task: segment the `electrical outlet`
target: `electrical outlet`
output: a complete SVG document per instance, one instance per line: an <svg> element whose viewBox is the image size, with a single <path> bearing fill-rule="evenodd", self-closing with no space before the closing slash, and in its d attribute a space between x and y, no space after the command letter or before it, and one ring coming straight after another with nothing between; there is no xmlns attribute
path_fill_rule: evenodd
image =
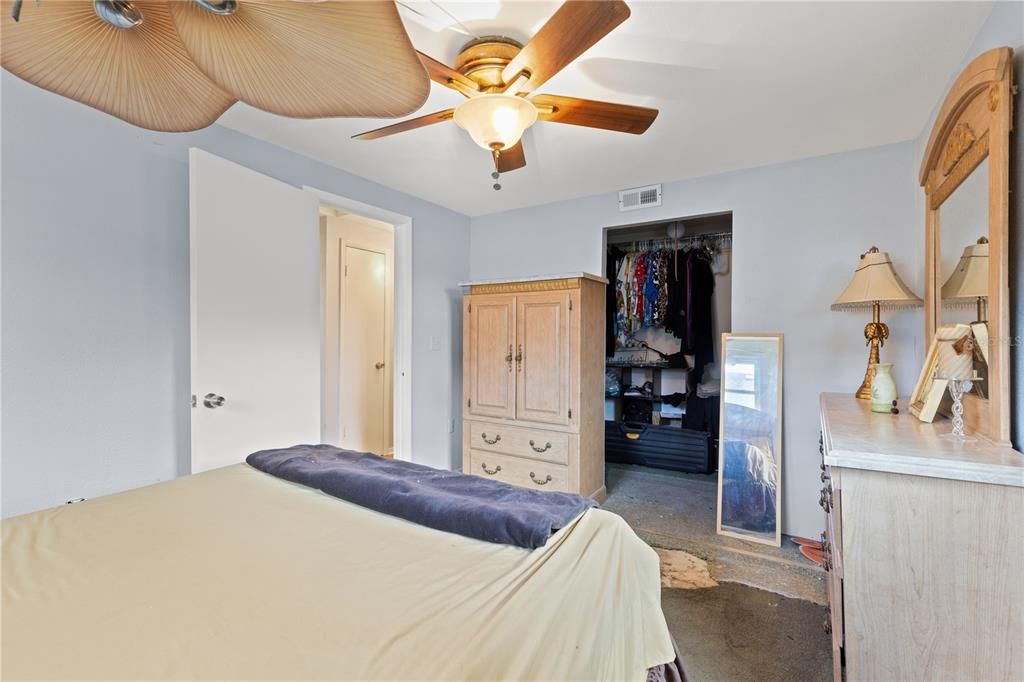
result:
<svg viewBox="0 0 1024 682"><path fill-rule="evenodd" d="M440 341L437 336L431 335L429 338L429 349L432 351L440 351Z"/></svg>
<svg viewBox="0 0 1024 682"><path fill-rule="evenodd" d="M455 431L455 420L453 419L449 419L448 422L448 433L452 435Z"/></svg>

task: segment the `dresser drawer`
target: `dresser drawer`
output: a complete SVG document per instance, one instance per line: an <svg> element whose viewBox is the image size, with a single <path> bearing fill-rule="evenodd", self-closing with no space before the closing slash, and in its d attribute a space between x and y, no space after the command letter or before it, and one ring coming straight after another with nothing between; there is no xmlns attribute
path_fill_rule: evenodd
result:
<svg viewBox="0 0 1024 682"><path fill-rule="evenodd" d="M471 449L510 455L559 464L568 464L569 434L524 427L481 422L469 422L469 443Z"/></svg>
<svg viewBox="0 0 1024 682"><path fill-rule="evenodd" d="M488 452L471 450L471 466L470 473L486 478L494 478L504 482L532 489L565 492L569 491L568 467L539 461L534 461Z"/></svg>

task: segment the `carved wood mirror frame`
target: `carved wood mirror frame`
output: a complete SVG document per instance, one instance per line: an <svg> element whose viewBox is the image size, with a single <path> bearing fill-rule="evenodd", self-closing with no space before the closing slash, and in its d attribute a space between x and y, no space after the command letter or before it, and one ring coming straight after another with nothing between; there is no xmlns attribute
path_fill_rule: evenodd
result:
<svg viewBox="0 0 1024 682"><path fill-rule="evenodd" d="M1012 77L1013 49L1005 46L985 52L970 63L958 78L945 98L928 141L919 176L925 195L925 346L927 350L941 319L940 206L986 157L988 161L988 233L989 245L988 328L990 342L988 388L989 400L982 400L973 395L965 396L965 419L968 429L997 442L1010 444L1010 408L1009 385L1010 360L1008 267L1009 137L1012 123Z"/></svg>

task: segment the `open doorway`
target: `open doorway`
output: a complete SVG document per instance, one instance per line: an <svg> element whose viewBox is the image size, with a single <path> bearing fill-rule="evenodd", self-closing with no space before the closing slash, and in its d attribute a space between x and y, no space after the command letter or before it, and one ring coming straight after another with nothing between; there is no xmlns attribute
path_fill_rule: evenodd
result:
<svg viewBox="0 0 1024 682"><path fill-rule="evenodd" d="M716 531L717 478L720 398L720 334L732 331L732 214L726 213L606 229L606 274L614 295L608 298L605 381L605 450L609 496L607 506L647 533L680 539L706 557L721 543Z"/></svg>
<svg viewBox="0 0 1024 682"><path fill-rule="evenodd" d="M393 405L394 289L394 225L326 206L320 206L322 330L321 441L346 449L392 457L394 453Z"/></svg>
<svg viewBox="0 0 1024 682"><path fill-rule="evenodd" d="M392 286L379 317L391 348L370 367L381 361L385 396L391 405L380 409L387 421L377 433L386 443L371 446L386 455L392 447L395 458L411 460L412 218L309 186L297 187L193 147L189 152L189 307L191 409L188 471L195 473L240 462L254 451L303 443L339 442L339 438L324 438L324 297L322 274L321 218L333 209L335 215L352 214L388 225L392 249L383 251L386 277ZM372 243L363 243L366 252L360 264L371 271L380 264ZM335 396L348 390L335 371L338 388L330 390ZM338 349L331 356L340 361Z"/></svg>

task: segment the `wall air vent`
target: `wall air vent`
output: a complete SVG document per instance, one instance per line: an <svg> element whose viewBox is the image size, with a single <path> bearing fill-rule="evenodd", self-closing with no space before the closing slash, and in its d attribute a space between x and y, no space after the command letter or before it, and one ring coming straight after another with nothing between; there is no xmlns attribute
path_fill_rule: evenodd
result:
<svg viewBox="0 0 1024 682"><path fill-rule="evenodd" d="M662 184L658 184L624 190L619 192L619 208L620 212L629 211L651 207L660 206L662 202Z"/></svg>

